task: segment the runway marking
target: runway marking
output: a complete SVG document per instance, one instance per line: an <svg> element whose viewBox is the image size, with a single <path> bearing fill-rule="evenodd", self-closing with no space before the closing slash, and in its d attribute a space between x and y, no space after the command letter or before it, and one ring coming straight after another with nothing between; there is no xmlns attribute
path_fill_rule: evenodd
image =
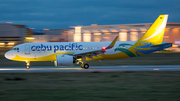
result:
<svg viewBox="0 0 180 101"><path fill-rule="evenodd" d="M160 70L158 69L152 69L155 70Z"/></svg>

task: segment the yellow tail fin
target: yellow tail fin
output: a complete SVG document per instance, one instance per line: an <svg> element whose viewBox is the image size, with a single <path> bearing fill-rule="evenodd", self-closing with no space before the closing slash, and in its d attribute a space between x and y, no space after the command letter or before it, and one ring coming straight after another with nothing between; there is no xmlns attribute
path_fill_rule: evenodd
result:
<svg viewBox="0 0 180 101"><path fill-rule="evenodd" d="M148 30L137 42L141 42L144 43L142 42L148 43L152 43L150 44L156 45L161 44L163 42L163 38L165 30L168 17L168 15L159 15L159 16L156 20L151 26Z"/></svg>

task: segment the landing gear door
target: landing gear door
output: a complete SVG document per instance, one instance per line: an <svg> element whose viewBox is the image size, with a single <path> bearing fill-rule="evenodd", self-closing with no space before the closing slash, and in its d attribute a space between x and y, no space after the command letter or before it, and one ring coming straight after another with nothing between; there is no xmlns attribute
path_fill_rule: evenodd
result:
<svg viewBox="0 0 180 101"><path fill-rule="evenodd" d="M30 54L30 45L26 44L28 45L25 45L25 54Z"/></svg>

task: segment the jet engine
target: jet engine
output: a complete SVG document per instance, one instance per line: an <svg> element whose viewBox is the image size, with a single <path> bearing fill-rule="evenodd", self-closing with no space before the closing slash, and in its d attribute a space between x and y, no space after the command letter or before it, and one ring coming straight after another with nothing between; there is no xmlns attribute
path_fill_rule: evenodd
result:
<svg viewBox="0 0 180 101"><path fill-rule="evenodd" d="M73 56L69 55L57 55L56 57L56 61L54 61L55 66L72 66L76 61L76 60Z"/></svg>

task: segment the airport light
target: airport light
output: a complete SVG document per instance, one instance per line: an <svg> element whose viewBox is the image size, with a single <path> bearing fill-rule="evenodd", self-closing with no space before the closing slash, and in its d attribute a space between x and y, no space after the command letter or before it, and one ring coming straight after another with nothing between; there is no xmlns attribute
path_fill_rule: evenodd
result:
<svg viewBox="0 0 180 101"><path fill-rule="evenodd" d="M144 28L140 28L141 31L146 31L148 30Z"/></svg>
<svg viewBox="0 0 180 101"><path fill-rule="evenodd" d="M43 29L44 31L48 31L50 29Z"/></svg>
<svg viewBox="0 0 180 101"><path fill-rule="evenodd" d="M138 31L135 29L129 29L132 31Z"/></svg>
<svg viewBox="0 0 180 101"><path fill-rule="evenodd" d="M30 37L26 37L27 40L32 40L36 38Z"/></svg>
<svg viewBox="0 0 180 101"><path fill-rule="evenodd" d="M13 23L11 22L5 22L8 23Z"/></svg>
<svg viewBox="0 0 180 101"><path fill-rule="evenodd" d="M5 43L0 43L0 45L5 45Z"/></svg>
<svg viewBox="0 0 180 101"><path fill-rule="evenodd" d="M8 45L14 45L14 43L8 43Z"/></svg>
<svg viewBox="0 0 180 101"><path fill-rule="evenodd" d="M127 30L125 29L119 29L123 32L127 32Z"/></svg>
<svg viewBox="0 0 180 101"><path fill-rule="evenodd" d="M102 32L110 32L107 30L102 30Z"/></svg>
<svg viewBox="0 0 180 101"><path fill-rule="evenodd" d="M115 29L112 29L111 32L119 32Z"/></svg>
<svg viewBox="0 0 180 101"><path fill-rule="evenodd" d="M180 28L175 28L172 30L176 32L177 30L178 32Z"/></svg>
<svg viewBox="0 0 180 101"><path fill-rule="evenodd" d="M101 35L101 33L94 33L94 35Z"/></svg>

